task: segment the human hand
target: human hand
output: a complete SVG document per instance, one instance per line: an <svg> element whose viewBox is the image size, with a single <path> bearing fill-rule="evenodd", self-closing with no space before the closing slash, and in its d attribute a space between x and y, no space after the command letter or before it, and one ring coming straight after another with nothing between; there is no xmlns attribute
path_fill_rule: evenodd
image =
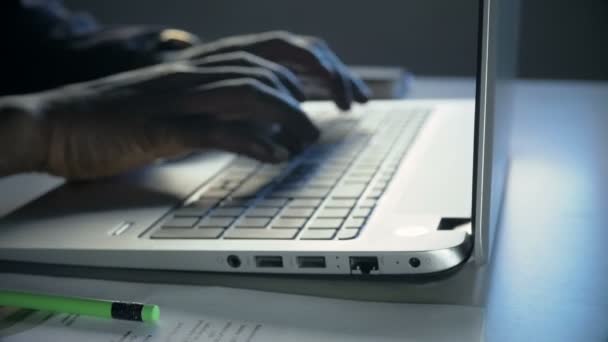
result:
<svg viewBox="0 0 608 342"><path fill-rule="evenodd" d="M186 31L168 28L129 26L106 28L64 39L64 47L58 67L62 69L61 78L55 86L91 80L134 69L145 67L162 62L164 53L194 46L200 42L198 37Z"/></svg>
<svg viewBox="0 0 608 342"><path fill-rule="evenodd" d="M0 100L11 114L0 118L5 121L0 127L0 171L6 174L29 171L41 171L73 179L89 179L115 175L158 159L175 157L208 148L221 149L246 155L267 162L278 162L286 160L290 153L296 153L318 138L318 130L299 107L298 99L302 96L296 79L289 72L258 67L223 66L198 66L182 63L171 63L135 70L89 82L72 85L37 94Z"/></svg>
<svg viewBox="0 0 608 342"><path fill-rule="evenodd" d="M166 57L169 60L189 60L198 63L203 62L207 59L232 53L239 53L243 56L247 56L288 69L301 78L312 80L331 91L332 97L340 109L348 110L354 102L364 103L369 100L371 93L368 87L342 63L323 40L313 37L296 35L282 31L274 31L262 33L230 37L204 44L200 44L180 51L168 53Z"/></svg>

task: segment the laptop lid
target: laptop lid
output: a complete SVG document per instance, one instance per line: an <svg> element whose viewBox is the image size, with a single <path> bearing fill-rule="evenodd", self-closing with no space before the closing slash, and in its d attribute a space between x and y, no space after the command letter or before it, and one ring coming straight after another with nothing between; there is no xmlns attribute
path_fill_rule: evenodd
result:
<svg viewBox="0 0 608 342"><path fill-rule="evenodd" d="M474 255L476 262L483 264L489 260L493 241L500 214L509 165L510 139L510 129L512 118L512 84L516 77L519 11L520 4L519 0L481 0L480 5L480 17L482 21L478 45L480 58L478 62L477 82L476 123L474 164L475 162L474 174L473 219L475 236Z"/></svg>

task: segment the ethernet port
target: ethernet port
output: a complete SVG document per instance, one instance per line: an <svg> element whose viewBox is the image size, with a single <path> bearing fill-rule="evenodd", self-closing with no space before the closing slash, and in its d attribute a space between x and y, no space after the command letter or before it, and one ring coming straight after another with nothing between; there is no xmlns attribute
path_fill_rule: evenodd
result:
<svg viewBox="0 0 608 342"><path fill-rule="evenodd" d="M349 257L351 274L360 274L367 275L373 273L378 273L379 269L378 257L361 256L356 257Z"/></svg>

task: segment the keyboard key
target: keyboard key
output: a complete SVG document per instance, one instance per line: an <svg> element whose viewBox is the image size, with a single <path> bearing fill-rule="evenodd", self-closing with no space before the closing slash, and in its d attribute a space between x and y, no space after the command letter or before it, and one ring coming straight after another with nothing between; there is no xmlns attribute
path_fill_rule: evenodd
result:
<svg viewBox="0 0 608 342"><path fill-rule="evenodd" d="M381 187L386 188L389 182L385 181L379 181L374 184L375 187Z"/></svg>
<svg viewBox="0 0 608 342"><path fill-rule="evenodd" d="M199 227L204 228L225 228L230 226L234 220L234 218L230 217L206 217L199 223Z"/></svg>
<svg viewBox="0 0 608 342"><path fill-rule="evenodd" d="M212 190L214 189L210 189L206 191L202 194L203 199L204 198L223 198L227 196L231 191L226 189L218 189Z"/></svg>
<svg viewBox="0 0 608 342"><path fill-rule="evenodd" d="M240 170L235 169L231 170L228 170L223 176L227 179L243 179L247 177L252 174L253 168L244 168Z"/></svg>
<svg viewBox="0 0 608 342"><path fill-rule="evenodd" d="M211 200L200 200L192 202L185 206L177 209L174 213L174 216L203 216L212 208L218 204L219 200L215 199Z"/></svg>
<svg viewBox="0 0 608 342"><path fill-rule="evenodd" d="M357 200L351 199L331 199L325 203L325 207L328 208L351 208L355 205L356 201Z"/></svg>
<svg viewBox="0 0 608 342"><path fill-rule="evenodd" d="M373 171L365 171L361 170L361 171L357 168L354 169L357 170L352 172L348 175L351 177L359 178L372 178L375 174L375 172Z"/></svg>
<svg viewBox="0 0 608 342"><path fill-rule="evenodd" d="M333 173L335 174L319 174L313 179L309 181L327 182L330 183L334 183L341 178L341 174L337 174Z"/></svg>
<svg viewBox="0 0 608 342"><path fill-rule="evenodd" d="M221 207L214 210L210 213L211 216L218 217L237 217L246 209L243 207Z"/></svg>
<svg viewBox="0 0 608 342"><path fill-rule="evenodd" d="M232 190L237 189L240 184L236 182L225 182L221 187L223 188L221 189Z"/></svg>
<svg viewBox="0 0 608 342"><path fill-rule="evenodd" d="M229 207L246 207L250 206L254 199L250 198L235 198L229 197L221 202L220 207L226 208Z"/></svg>
<svg viewBox="0 0 608 342"><path fill-rule="evenodd" d="M312 230L308 230L304 231L300 237L300 239L305 240L331 240L334 236L335 235L337 230L335 229L310 229Z"/></svg>
<svg viewBox="0 0 608 342"><path fill-rule="evenodd" d="M378 172L378 168L383 164L382 160L372 161L358 160L357 164L366 166L368 168L359 170L357 166L354 165L351 169L351 171L348 175L348 177L366 179L370 179L374 177ZM375 170L371 168L376 168Z"/></svg>
<svg viewBox="0 0 608 342"><path fill-rule="evenodd" d="M318 187L330 187L334 186L337 180L329 179L320 179L316 178L318 179L312 179L305 184L305 186Z"/></svg>
<svg viewBox="0 0 608 342"><path fill-rule="evenodd" d="M356 208L352 211L351 215L352 217L359 218L364 218L368 217L371 213L372 209L370 208Z"/></svg>
<svg viewBox="0 0 608 342"><path fill-rule="evenodd" d="M335 229L340 228L341 225L343 221L343 219L335 219L317 218L307 227L310 229Z"/></svg>
<svg viewBox="0 0 608 342"><path fill-rule="evenodd" d="M392 177L394 174L394 172L390 171L383 171L379 174L382 176L387 177Z"/></svg>
<svg viewBox="0 0 608 342"><path fill-rule="evenodd" d="M373 175L377 171L378 165L379 164L377 164L358 163L353 167L357 170L360 170L364 172L368 172L372 174Z"/></svg>
<svg viewBox="0 0 608 342"><path fill-rule="evenodd" d="M261 167L258 173L258 174L262 174L267 175L272 177L280 175L286 168L286 164L276 164L278 165L272 164L266 164Z"/></svg>
<svg viewBox="0 0 608 342"><path fill-rule="evenodd" d="M216 185L211 187L207 190L212 192L215 191L221 191L226 190L223 186L219 185Z"/></svg>
<svg viewBox="0 0 608 342"><path fill-rule="evenodd" d="M315 179L318 179L322 181L329 182L334 181L340 178L342 175L344 171L343 170L331 169L320 169L315 171Z"/></svg>
<svg viewBox="0 0 608 342"><path fill-rule="evenodd" d="M284 206L288 201L287 199L280 198L276 198L274 199L264 199L260 201L255 205L258 207L275 207L279 208Z"/></svg>
<svg viewBox="0 0 608 342"><path fill-rule="evenodd" d="M262 190L262 187L249 187L251 186L243 187L244 186L240 187L232 193L231 192L231 197L238 198L251 198L255 197L256 193L261 190Z"/></svg>
<svg viewBox="0 0 608 342"><path fill-rule="evenodd" d="M349 229L359 229L363 227L365 223L365 219L361 218L351 218L347 219L343 226L344 228Z"/></svg>
<svg viewBox="0 0 608 342"><path fill-rule="evenodd" d="M290 205L288 208L284 209L280 216L285 217L306 218L311 217L315 210L314 208L296 208L298 207L292 208Z"/></svg>
<svg viewBox="0 0 608 342"><path fill-rule="evenodd" d="M268 208L257 208L257 207L249 210L246 214L247 217L273 217L277 215L280 209L281 208L266 207Z"/></svg>
<svg viewBox="0 0 608 342"><path fill-rule="evenodd" d="M185 229L161 229L154 232L151 236L152 239L217 239L221 235L224 230L222 229Z"/></svg>
<svg viewBox="0 0 608 342"><path fill-rule="evenodd" d="M256 192L264 188L272 183L272 179L260 178L250 178L243 183L239 189L240 190L246 190L246 189L251 192Z"/></svg>
<svg viewBox="0 0 608 342"><path fill-rule="evenodd" d="M373 190L367 194L367 199L372 199L376 200L380 198L382 195L383 191Z"/></svg>
<svg viewBox="0 0 608 342"><path fill-rule="evenodd" d="M285 218L281 217L272 223L271 228L275 229L276 228L284 229L285 228L299 228L303 227L307 220L308 219L302 218Z"/></svg>
<svg viewBox="0 0 608 342"><path fill-rule="evenodd" d="M174 217L169 220L163 224L162 228L191 228L195 226L199 219L198 217Z"/></svg>
<svg viewBox="0 0 608 342"><path fill-rule="evenodd" d="M186 206L176 209L173 214L173 215L177 217L201 217L205 215L211 208L211 207L206 208L202 208L194 206Z"/></svg>
<svg viewBox="0 0 608 342"><path fill-rule="evenodd" d="M339 231L337 235L337 239L342 240L347 240L354 239L359 234L360 230L358 229L343 229Z"/></svg>
<svg viewBox="0 0 608 342"><path fill-rule="evenodd" d="M369 183L369 179L361 180L355 180L348 178L346 178L346 179L344 182L345 185L365 185Z"/></svg>
<svg viewBox="0 0 608 342"><path fill-rule="evenodd" d="M346 208L323 208L325 209L321 209L317 217L322 218L344 218L349 215L350 209Z"/></svg>
<svg viewBox="0 0 608 342"><path fill-rule="evenodd" d="M306 181L298 181L300 182L296 182L284 183L279 185L273 189L276 192L290 191L300 189L306 185Z"/></svg>
<svg viewBox="0 0 608 342"><path fill-rule="evenodd" d="M234 226L237 228L263 228L267 226L271 219L272 218L243 218Z"/></svg>
<svg viewBox="0 0 608 342"><path fill-rule="evenodd" d="M359 185L353 184L351 185L341 185L336 188L332 193L332 198L359 198L365 189L365 185Z"/></svg>
<svg viewBox="0 0 608 342"><path fill-rule="evenodd" d="M396 166L394 162L390 163L387 163L384 169L384 170L389 171L393 173L397 171L398 167L399 166Z"/></svg>
<svg viewBox="0 0 608 342"><path fill-rule="evenodd" d="M273 192L270 197L294 198L322 198L326 197L330 190L330 188L299 188L301 189L288 190Z"/></svg>
<svg viewBox="0 0 608 342"><path fill-rule="evenodd" d="M314 208L319 206L322 200L318 199L295 199L289 202L289 207L299 207L310 208Z"/></svg>
<svg viewBox="0 0 608 342"><path fill-rule="evenodd" d="M241 182L238 182L234 180L227 179L220 177L217 178L210 184L216 187L223 187L228 184L233 185L237 185Z"/></svg>
<svg viewBox="0 0 608 342"><path fill-rule="evenodd" d="M275 229L277 230L269 229L231 229L233 230L228 230L224 236L225 239L275 239L286 240L293 239L296 235L298 233L298 229Z"/></svg>

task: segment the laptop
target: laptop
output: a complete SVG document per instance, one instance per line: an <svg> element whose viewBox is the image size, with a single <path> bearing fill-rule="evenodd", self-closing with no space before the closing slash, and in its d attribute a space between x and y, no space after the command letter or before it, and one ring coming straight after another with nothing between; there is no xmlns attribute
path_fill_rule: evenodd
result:
<svg viewBox="0 0 608 342"><path fill-rule="evenodd" d="M471 258L482 264L488 258L508 160L508 114L496 111L495 90L502 76L495 63L501 51L508 51L506 42L496 47L497 36L507 34L495 24L499 0L480 1L477 99L453 100L383 100L356 107L349 113L339 113L329 102L304 103L304 108L323 131L320 141L287 163L277 165L264 163L223 152L210 152L167 163L162 163L118 177L90 183L68 183L46 194L0 220L0 259L10 261L123 268L250 273L338 275L430 275L456 270Z"/></svg>

